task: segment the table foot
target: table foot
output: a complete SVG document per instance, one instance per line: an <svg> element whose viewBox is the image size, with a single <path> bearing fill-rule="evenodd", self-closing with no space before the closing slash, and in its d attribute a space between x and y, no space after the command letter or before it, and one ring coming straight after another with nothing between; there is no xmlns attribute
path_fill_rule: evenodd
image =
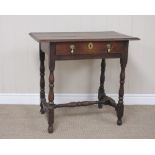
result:
<svg viewBox="0 0 155 155"><path fill-rule="evenodd" d="M47 114L48 118L48 131L49 133L53 133L53 129L54 119L54 103L50 103L49 105L48 103L48 116Z"/></svg>
<svg viewBox="0 0 155 155"><path fill-rule="evenodd" d="M122 119L124 111L124 107L123 102L119 102L117 105L116 110L118 120L117 121L117 125L122 125Z"/></svg>
<svg viewBox="0 0 155 155"><path fill-rule="evenodd" d="M43 108L41 108L40 111L41 114L45 114L45 112Z"/></svg>
<svg viewBox="0 0 155 155"><path fill-rule="evenodd" d="M101 109L102 109L103 105L102 104L98 104L98 108Z"/></svg>
<svg viewBox="0 0 155 155"><path fill-rule="evenodd" d="M53 125L52 125L48 127L48 133L53 133Z"/></svg>
<svg viewBox="0 0 155 155"><path fill-rule="evenodd" d="M120 125L118 126L122 125L122 120L120 119L117 120L117 125Z"/></svg>
<svg viewBox="0 0 155 155"><path fill-rule="evenodd" d="M41 98L40 109L40 113L43 114L45 113L44 105L46 104L46 99L44 97L42 100Z"/></svg>

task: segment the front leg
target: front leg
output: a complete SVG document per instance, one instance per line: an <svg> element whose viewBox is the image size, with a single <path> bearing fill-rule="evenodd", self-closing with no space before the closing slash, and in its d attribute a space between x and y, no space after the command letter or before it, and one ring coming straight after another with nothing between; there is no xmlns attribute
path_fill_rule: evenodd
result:
<svg viewBox="0 0 155 155"><path fill-rule="evenodd" d="M49 88L48 101L49 99L48 108L48 126L49 124L48 128L48 132L51 133L53 132L54 114L54 77L55 61L55 45L51 45L51 48L49 56L49 68L50 72L49 79Z"/></svg>
<svg viewBox="0 0 155 155"><path fill-rule="evenodd" d="M40 110L41 114L44 114L45 112L43 108L43 104L46 102L45 95L45 78L44 80L45 72L45 65L44 67L45 54L46 53L42 52L41 47L39 47L40 57L40 107L41 109Z"/></svg>
<svg viewBox="0 0 155 155"><path fill-rule="evenodd" d="M117 121L117 125L122 125L122 119L124 111L124 104L123 100L124 96L124 91L125 75L125 70L127 62L127 53L125 53L125 55L124 53L120 59L121 70L120 77L120 83L119 96L118 105L117 103L116 110L118 119Z"/></svg>
<svg viewBox="0 0 155 155"><path fill-rule="evenodd" d="M48 113L47 111L48 117L48 126L49 124L48 128L48 132L51 133L53 132L53 128L54 118L54 90L53 92L54 84L54 75L52 70L50 70L49 81L49 93L48 97L49 101L48 106Z"/></svg>
<svg viewBox="0 0 155 155"><path fill-rule="evenodd" d="M100 101L106 97L105 90L104 89L105 75L105 69L106 65L105 58L103 58L101 64L101 71L100 80L100 84L98 92L98 100L99 100L98 104L98 108L102 108L102 103Z"/></svg>

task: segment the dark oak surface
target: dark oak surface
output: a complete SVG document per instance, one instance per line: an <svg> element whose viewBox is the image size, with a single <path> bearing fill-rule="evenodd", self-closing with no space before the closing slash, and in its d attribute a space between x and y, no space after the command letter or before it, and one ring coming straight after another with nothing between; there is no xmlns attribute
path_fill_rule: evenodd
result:
<svg viewBox="0 0 155 155"><path fill-rule="evenodd" d="M52 42L76 41L108 41L115 41L120 40L118 41L125 40L139 40L139 38L135 37L133 37L126 35L113 31L106 31L104 32L40 32L30 33L30 36L35 39L35 40L39 42L43 41Z"/></svg>

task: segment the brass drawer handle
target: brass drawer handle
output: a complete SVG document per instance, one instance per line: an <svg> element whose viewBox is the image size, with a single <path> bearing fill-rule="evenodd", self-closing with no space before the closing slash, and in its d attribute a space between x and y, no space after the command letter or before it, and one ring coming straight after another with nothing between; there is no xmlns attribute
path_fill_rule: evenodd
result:
<svg viewBox="0 0 155 155"><path fill-rule="evenodd" d="M75 50L75 46L76 45L72 44L70 46L71 51L70 51L72 55L75 51L73 50Z"/></svg>
<svg viewBox="0 0 155 155"><path fill-rule="evenodd" d="M109 42L107 45L107 52L110 53L112 48L112 46Z"/></svg>

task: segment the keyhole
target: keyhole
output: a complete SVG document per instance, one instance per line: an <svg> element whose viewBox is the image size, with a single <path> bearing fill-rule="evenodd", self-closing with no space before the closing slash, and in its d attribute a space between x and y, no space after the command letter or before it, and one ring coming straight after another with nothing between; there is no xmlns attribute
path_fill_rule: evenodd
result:
<svg viewBox="0 0 155 155"><path fill-rule="evenodd" d="M93 43L89 43L88 45L88 49L92 49L93 47Z"/></svg>

